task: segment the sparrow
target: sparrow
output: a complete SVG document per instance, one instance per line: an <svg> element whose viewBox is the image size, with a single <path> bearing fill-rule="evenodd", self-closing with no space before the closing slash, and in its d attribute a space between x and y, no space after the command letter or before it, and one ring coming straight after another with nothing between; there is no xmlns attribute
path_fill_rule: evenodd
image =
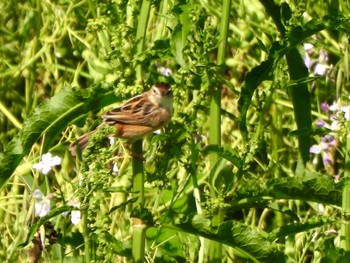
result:
<svg viewBox="0 0 350 263"><path fill-rule="evenodd" d="M159 129L169 122L173 113L173 99L171 87L169 84L161 82L155 84L147 91L130 99L121 105L113 109L108 111L102 115L103 123L95 130L81 136L74 142L70 144L69 149L72 155L76 155L78 146L82 152L88 144L89 138L100 126L104 125L115 126L115 134L108 135L108 137L116 137L126 139L127 143L130 144Z"/></svg>

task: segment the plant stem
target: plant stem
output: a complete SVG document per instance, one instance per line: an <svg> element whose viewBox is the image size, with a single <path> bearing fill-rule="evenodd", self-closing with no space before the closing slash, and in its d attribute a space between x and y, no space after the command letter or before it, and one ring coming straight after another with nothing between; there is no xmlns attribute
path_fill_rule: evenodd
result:
<svg viewBox="0 0 350 263"><path fill-rule="evenodd" d="M133 193L138 197L137 201L133 205L133 212L137 211L140 215L144 204L144 180L143 165L142 160L134 156L132 160L133 174ZM137 218L133 218L133 227L132 250L132 254L134 262L144 262L145 239L146 226L143 223L142 219ZM138 155L142 155L142 140L135 142L132 146L132 151Z"/></svg>
<svg viewBox="0 0 350 263"><path fill-rule="evenodd" d="M341 226L341 246L345 251L349 251L350 249L350 225L349 221L350 213L350 183L348 182L347 182L344 187L343 191L342 198L343 220L344 221L342 225ZM349 165L350 157L349 153L350 149L350 135L347 135L346 139L346 151L345 162L344 177L350 177L350 163Z"/></svg>
<svg viewBox="0 0 350 263"><path fill-rule="evenodd" d="M149 0L143 0L142 2L140 15L138 20L138 24L136 34L137 51L139 55L144 49L145 39L150 12L151 6L151 1ZM142 68L141 64L136 64L138 62L135 62L136 69L136 77L139 82L143 79L142 74Z"/></svg>
<svg viewBox="0 0 350 263"><path fill-rule="evenodd" d="M217 89L213 91L211 100L210 105L210 119L211 123L210 128L210 135L209 142L211 145L215 145L220 146L221 144L221 89ZM229 20L231 0L224 0L222 8L222 19L220 25L220 29L219 42L217 64L220 66L224 65L226 57L226 51ZM210 241L209 246L209 250L208 254L209 258L209 262L221 262L222 258L222 244L214 241ZM218 214L213 220L213 226L217 226L221 224L223 220L223 211L219 208ZM212 153L210 156L210 166L212 170L218 161L218 157L217 153Z"/></svg>
<svg viewBox="0 0 350 263"><path fill-rule="evenodd" d="M85 261L86 262L91 262L91 237L89 232L88 221L88 209L84 209L81 211L82 215L82 223L83 229L84 243Z"/></svg>
<svg viewBox="0 0 350 263"><path fill-rule="evenodd" d="M143 164L141 159L135 156L132 160L133 176L133 193L138 196L138 200L133 204L133 209L135 212L135 209L141 213L144 205L144 181ZM137 263L138 262L144 262L145 238L146 228L142 220L138 218L134 218L133 225L132 250L133 261ZM151 7L151 0L143 0L142 2L140 15L139 16L136 34L137 49L137 53L140 54L144 49L145 43L145 39L147 28ZM132 150L137 156L142 156L142 141L138 141L132 144ZM142 68L141 64L136 64L138 62L135 62L136 71L136 77L138 82L142 82L143 77L142 74Z"/></svg>

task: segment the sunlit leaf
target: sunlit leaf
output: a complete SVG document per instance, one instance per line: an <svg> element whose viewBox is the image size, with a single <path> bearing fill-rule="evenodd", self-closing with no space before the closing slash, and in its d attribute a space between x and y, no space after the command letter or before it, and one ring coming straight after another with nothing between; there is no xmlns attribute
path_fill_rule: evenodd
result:
<svg viewBox="0 0 350 263"><path fill-rule="evenodd" d="M0 169L2 172L0 176L0 189L3 187L25 155L27 155L34 143L45 134L45 142L43 151L46 152L56 139L56 136L62 132L66 128L68 124L79 118L84 114L92 110L96 110L117 100L112 94L112 92L104 90L101 86L95 86L88 94L84 94L79 91L72 88L65 88L59 93L48 100L41 103L25 121L22 129L6 147L5 151L2 155L0 161Z"/></svg>

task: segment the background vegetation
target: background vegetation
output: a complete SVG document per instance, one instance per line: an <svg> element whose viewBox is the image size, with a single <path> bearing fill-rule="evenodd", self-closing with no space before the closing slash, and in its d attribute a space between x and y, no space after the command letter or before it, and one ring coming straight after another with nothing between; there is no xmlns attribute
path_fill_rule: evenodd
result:
<svg viewBox="0 0 350 263"><path fill-rule="evenodd" d="M1 1L0 126L0 222L0 262L290 262L348 262L350 246L349 125L349 2L335 0L310 2L261 0L233 1L188 0L98 1L11 1ZM74 158L67 150L69 143L98 125L101 113L128 98L147 89L158 80L173 84L175 112L171 123L159 133L148 136L142 144L134 145L135 150L144 152L144 162L132 157L120 141L109 148L104 145L104 129L95 134L87 151Z"/></svg>

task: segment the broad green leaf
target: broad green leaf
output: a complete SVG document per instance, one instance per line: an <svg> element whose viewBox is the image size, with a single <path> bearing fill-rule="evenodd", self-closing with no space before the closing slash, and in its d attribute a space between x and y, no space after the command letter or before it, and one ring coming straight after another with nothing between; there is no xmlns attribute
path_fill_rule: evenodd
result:
<svg viewBox="0 0 350 263"><path fill-rule="evenodd" d="M5 148L5 152L1 155L0 162L0 189L2 189L23 158L28 154L33 144L45 134L45 142L43 152L47 151L56 139L56 136L62 132L66 128L68 124L80 119L82 115L90 111L99 109L116 101L115 97L111 91L107 91L100 86L96 86L84 91L69 88L65 88L59 93L48 100L41 103L25 121L22 129Z"/></svg>
<svg viewBox="0 0 350 263"><path fill-rule="evenodd" d="M279 51L277 56L273 49L275 50L277 42L270 50L268 60L264 61L258 66L254 68L247 74L239 102L241 114L240 128L246 138L247 131L246 124L246 116L250 103L254 91L263 80L266 80L268 75L271 76L278 61L284 55L286 56L290 77L292 81L308 78L308 71L301 56L296 47L305 41L305 39L317 33L326 28L335 29L346 31L345 27L339 27L340 24L349 23L349 19L338 16L333 19L325 17L323 21L315 20L309 21L304 27L296 26L286 33L285 28L281 20L281 12L284 20L289 20L290 16L289 11L289 6L282 4L282 7L269 0L260 0L266 11L272 18L281 34L285 35L283 47ZM293 105L295 118L298 129L307 131L306 133L298 136L299 145L298 149L302 160L304 164L308 161L309 151L311 143L311 106L310 95L306 83L300 83L299 85L293 86L288 89Z"/></svg>
<svg viewBox="0 0 350 263"><path fill-rule="evenodd" d="M124 257L131 258L131 245L129 242L123 241L123 242L117 239L107 231L102 231L104 232L100 233L98 238L101 240L102 240L111 247L114 253Z"/></svg>
<svg viewBox="0 0 350 263"><path fill-rule="evenodd" d="M228 221L219 226L217 234L220 238L221 242L229 246L238 247L258 260L264 262L286 262L283 254L277 250L276 244L271 243L256 231L246 225L239 222L232 221Z"/></svg>
<svg viewBox="0 0 350 263"><path fill-rule="evenodd" d="M42 217L35 223L30 227L29 232L24 242L18 245L19 248L24 247L30 243L33 238L35 234L39 228L41 226L50 219L65 212L69 212L74 210L77 208L75 207L66 205L55 209L52 209L46 216Z"/></svg>
<svg viewBox="0 0 350 263"><path fill-rule="evenodd" d="M306 83L299 83L299 84L290 86L288 90L289 95L292 101L295 119L298 129L305 131L305 132L298 135L299 148L299 152L304 164L308 161L309 155L309 151L311 144L311 105L310 94ZM291 80L296 80L303 79L308 77L308 70L305 65L301 55L298 50L294 48L287 53L286 56L289 72Z"/></svg>
<svg viewBox="0 0 350 263"><path fill-rule="evenodd" d="M161 226L168 228L188 233L206 238L224 244L233 248L236 254L253 262L267 262L267 260L272 260L268 262L285 262L283 254L278 251L276 244L270 242L253 229L246 225L236 221L228 221L220 225L216 233L208 231L206 223L203 229L199 228L201 226L196 220L193 225L188 223L172 225L164 224Z"/></svg>
<svg viewBox="0 0 350 263"><path fill-rule="evenodd" d="M312 218L305 222L301 223L298 222L283 226L276 229L275 229L269 233L269 240L272 241L277 240L275 239L283 238L290 235L294 235L298 233L308 231L312 229L324 226L335 223L334 220L322 218Z"/></svg>
<svg viewBox="0 0 350 263"><path fill-rule="evenodd" d="M189 34L192 23L189 14L190 10L193 8L191 3L183 4L180 3L176 5L172 11L179 16L179 22L173 30L170 40L170 44L175 59L183 69L189 69L183 53L184 49L186 46L188 41L187 38Z"/></svg>
<svg viewBox="0 0 350 263"><path fill-rule="evenodd" d="M242 87L241 94L238 103L238 107L241 113L240 128L246 138L247 135L247 131L246 118L249 107L254 93L262 81L272 79L272 74L276 63L275 56L269 56L268 60L264 61L259 65L255 67L246 75L244 83ZM280 48L278 43L276 43L274 47L278 50ZM277 53L271 52L275 55Z"/></svg>
<svg viewBox="0 0 350 263"><path fill-rule="evenodd" d="M187 63L184 58L183 51L187 41L183 31L183 27L181 24L177 24L174 29L172 35L170 43L172 48L173 54L177 62L182 68L187 69L188 67Z"/></svg>
<svg viewBox="0 0 350 263"><path fill-rule="evenodd" d="M334 241L335 237L333 236L329 236L329 237L325 239L320 242L321 244L315 249L321 254L320 258L321 258L319 262L322 263L334 262L341 263L346 263L350 262L350 252L343 249L335 245L337 242Z"/></svg>
<svg viewBox="0 0 350 263"><path fill-rule="evenodd" d="M303 176L290 177L274 179L270 180L267 184L267 189L265 194L277 199L294 199L308 201L312 201L326 204L337 205L341 205L342 195L342 191L344 184L348 179L343 179L340 183L335 183L333 179L330 176L310 173Z"/></svg>
<svg viewBox="0 0 350 263"><path fill-rule="evenodd" d="M227 160L237 167L237 168L241 168L243 164L243 160L238 156L230 149L225 149L216 145L209 145L202 151L206 154L212 152L214 152L218 154L218 156L223 158Z"/></svg>
<svg viewBox="0 0 350 263"><path fill-rule="evenodd" d="M340 206L342 199L342 191L346 182L348 182L348 179L344 179L337 183L329 176L311 173L300 176L281 178L275 178L270 180L264 185L259 186L259 190L255 187L244 191L243 193L237 192L237 196L230 204L228 211L232 212L244 209L257 208L266 208L275 210L282 213L286 213L292 216L291 212L282 207L279 208L272 204L273 200L287 199L316 202L331 205L335 205Z"/></svg>

